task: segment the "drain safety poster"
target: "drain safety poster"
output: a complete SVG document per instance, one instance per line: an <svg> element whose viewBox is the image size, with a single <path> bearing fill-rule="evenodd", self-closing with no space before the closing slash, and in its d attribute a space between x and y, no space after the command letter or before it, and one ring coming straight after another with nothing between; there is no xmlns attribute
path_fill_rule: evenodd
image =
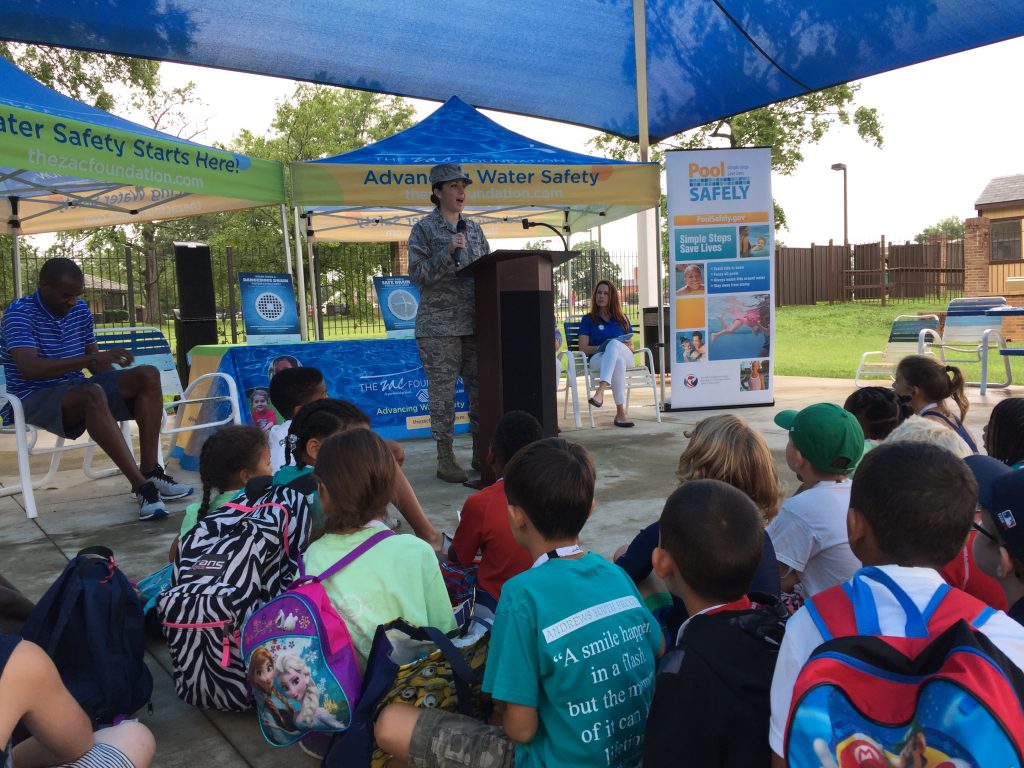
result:
<svg viewBox="0 0 1024 768"><path fill-rule="evenodd" d="M671 408L678 409L773 403L773 335L775 326L773 273L774 231L769 148L712 150L676 151L667 153L667 196L670 248L669 266L671 321L667 341L671 364L672 389Z"/></svg>
<svg viewBox="0 0 1024 768"><path fill-rule="evenodd" d="M301 337L294 290L290 275L282 273L255 273L239 272L238 277L241 300L241 307L248 344L296 343Z"/></svg>

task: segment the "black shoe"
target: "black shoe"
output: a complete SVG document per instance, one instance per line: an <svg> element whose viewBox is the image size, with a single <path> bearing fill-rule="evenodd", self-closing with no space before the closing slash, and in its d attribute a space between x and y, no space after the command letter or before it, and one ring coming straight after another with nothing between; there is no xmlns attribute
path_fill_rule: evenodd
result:
<svg viewBox="0 0 1024 768"><path fill-rule="evenodd" d="M635 426L632 421L620 421L617 419L613 420L613 424L618 427L627 428L631 428Z"/></svg>

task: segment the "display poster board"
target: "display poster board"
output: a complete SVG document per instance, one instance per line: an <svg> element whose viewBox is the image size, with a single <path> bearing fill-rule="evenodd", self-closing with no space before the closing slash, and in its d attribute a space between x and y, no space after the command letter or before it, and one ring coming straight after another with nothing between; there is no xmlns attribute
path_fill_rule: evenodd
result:
<svg viewBox="0 0 1024 768"><path fill-rule="evenodd" d="M282 273L259 273L239 272L238 276L244 325L248 344L261 344L295 343L301 340L299 321L294 290L290 275Z"/></svg>
<svg viewBox="0 0 1024 768"><path fill-rule="evenodd" d="M411 281L410 276L374 276L373 280L382 318L384 322L387 338L414 338L416 318L420 301L419 289Z"/></svg>
<svg viewBox="0 0 1024 768"><path fill-rule="evenodd" d="M414 339L380 340L311 342L288 345L259 346L250 344L228 348L220 362L219 370L233 377L244 400L241 405L243 419L267 429L285 420L269 407L269 382L275 374L288 367L314 366L324 374L328 396L347 400L357 405L370 416L373 429L386 439L430 437L430 422L426 376L419 358L417 345ZM468 398L459 378L455 396L456 434L468 431Z"/></svg>
<svg viewBox="0 0 1024 768"><path fill-rule="evenodd" d="M666 341L671 365L671 408L680 409L773 403L774 366L772 337L775 327L773 270L774 228L771 183L771 157L769 148L675 151L667 153L667 199L670 245L670 286L671 322Z"/></svg>

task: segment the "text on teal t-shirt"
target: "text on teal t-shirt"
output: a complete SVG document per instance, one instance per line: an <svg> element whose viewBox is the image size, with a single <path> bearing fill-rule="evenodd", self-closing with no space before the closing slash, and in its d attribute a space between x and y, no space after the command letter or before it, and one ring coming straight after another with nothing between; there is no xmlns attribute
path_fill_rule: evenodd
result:
<svg viewBox="0 0 1024 768"><path fill-rule="evenodd" d="M579 559L554 558L505 582L496 612L483 688L498 700L537 708L538 730L530 743L516 745L516 768L539 768L543 766L602 766L606 768L625 768L641 764L645 726L653 692L656 655L661 647L661 633L631 580L622 570L597 555L588 554Z"/></svg>

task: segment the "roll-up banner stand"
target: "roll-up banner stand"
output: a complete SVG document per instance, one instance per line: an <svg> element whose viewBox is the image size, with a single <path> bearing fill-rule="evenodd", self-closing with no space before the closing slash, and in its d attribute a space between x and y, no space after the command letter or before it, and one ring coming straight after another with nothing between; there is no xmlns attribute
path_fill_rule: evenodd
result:
<svg viewBox="0 0 1024 768"><path fill-rule="evenodd" d="M772 336L775 326L773 270L774 228L771 186L771 156L769 147L736 149L675 151L667 153L667 199L670 240L670 287L671 327L666 335L672 379L671 408L678 409L773 404L774 373Z"/></svg>

